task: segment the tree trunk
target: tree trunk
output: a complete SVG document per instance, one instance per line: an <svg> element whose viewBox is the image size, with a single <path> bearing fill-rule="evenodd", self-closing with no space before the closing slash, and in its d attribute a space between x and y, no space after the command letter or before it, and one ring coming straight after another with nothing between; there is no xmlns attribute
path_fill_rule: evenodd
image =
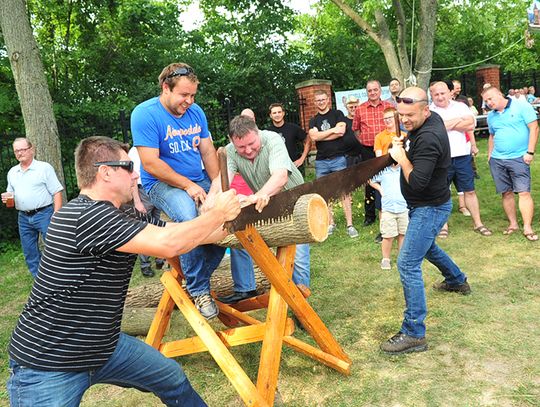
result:
<svg viewBox="0 0 540 407"><path fill-rule="evenodd" d="M329 221L327 204L321 196L316 194L308 194L300 197L296 203L294 208L293 215L288 219L273 222L273 223L257 226L257 230L263 239L269 247L277 247L303 243L322 242L327 238L327 234ZM217 244L228 247L241 248L239 241L234 235L229 235Z"/></svg>
<svg viewBox="0 0 540 407"><path fill-rule="evenodd" d="M157 308L124 308L122 321L121 324L121 331L132 336L146 336L156 313Z"/></svg>
<svg viewBox="0 0 540 407"><path fill-rule="evenodd" d="M127 295L125 303L125 309L147 307L157 307L163 293L164 286L159 281L128 289ZM230 268L230 258L226 256L212 275L211 280L211 289L215 291L218 296L224 296L232 294L234 290L233 285ZM255 280L256 282L256 288L259 293L263 293L270 288L270 284L264 275L254 263Z"/></svg>
<svg viewBox="0 0 540 407"><path fill-rule="evenodd" d="M419 21L420 25L418 33L416 64L416 70L418 71L417 86L427 90L430 81L432 68L434 42L436 27L436 18L438 2L437 0L423 0L420 2Z"/></svg>
<svg viewBox="0 0 540 407"><path fill-rule="evenodd" d="M65 185L62 165L59 134L53 111L52 101L48 87L44 69L40 56L38 47L34 37L27 13L25 0L1 0L0 5L0 25L8 54L25 125L26 137L36 146L36 159L49 162L54 168L61 183Z"/></svg>

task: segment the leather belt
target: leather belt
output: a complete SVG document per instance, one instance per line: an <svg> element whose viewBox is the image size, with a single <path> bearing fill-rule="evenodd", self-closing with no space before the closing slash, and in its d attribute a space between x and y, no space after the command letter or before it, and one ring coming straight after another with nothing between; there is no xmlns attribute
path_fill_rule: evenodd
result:
<svg viewBox="0 0 540 407"><path fill-rule="evenodd" d="M34 209L35 210L23 211L22 211L25 215L30 216L34 215L39 212L52 206L52 204L49 204L49 205Z"/></svg>

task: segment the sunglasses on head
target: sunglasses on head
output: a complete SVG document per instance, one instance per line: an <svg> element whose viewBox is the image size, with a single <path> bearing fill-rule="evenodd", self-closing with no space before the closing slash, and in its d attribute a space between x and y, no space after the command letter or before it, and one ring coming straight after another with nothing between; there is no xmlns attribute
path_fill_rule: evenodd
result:
<svg viewBox="0 0 540 407"><path fill-rule="evenodd" d="M180 67L176 69L168 75L167 75L165 79L169 79L178 76L186 76L190 74L194 74L194 70L190 67Z"/></svg>
<svg viewBox="0 0 540 407"><path fill-rule="evenodd" d="M104 161L102 162L98 162L94 163L94 167L98 167L102 165L106 165L112 167L120 167L126 170L130 173L132 173L134 169L133 162L134 161Z"/></svg>
<svg viewBox="0 0 540 407"><path fill-rule="evenodd" d="M401 97L397 96L396 99L397 103L412 104L419 102L428 102L428 100L426 99L419 99L407 97Z"/></svg>

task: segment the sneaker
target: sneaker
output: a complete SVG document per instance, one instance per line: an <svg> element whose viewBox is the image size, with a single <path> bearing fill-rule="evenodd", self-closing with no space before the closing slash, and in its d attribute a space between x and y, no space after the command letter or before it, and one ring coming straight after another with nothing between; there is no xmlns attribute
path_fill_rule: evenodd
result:
<svg viewBox="0 0 540 407"><path fill-rule="evenodd" d="M374 223L375 223L375 219L373 218L368 218L364 221L363 225L367 227L368 226L369 226Z"/></svg>
<svg viewBox="0 0 540 407"><path fill-rule="evenodd" d="M216 298L221 302L225 304L233 304L243 300L257 296L257 291L255 290L251 290L253 291L243 292L235 292L229 296L221 297Z"/></svg>
<svg viewBox="0 0 540 407"><path fill-rule="evenodd" d="M468 295L472 292L470 286L466 280L463 284L451 285L449 284L445 281L441 281L443 282L433 284L433 288L439 291L454 292L459 293L464 295Z"/></svg>
<svg viewBox="0 0 540 407"><path fill-rule="evenodd" d="M391 262L389 258L383 258L381 261L380 266L382 270L391 270Z"/></svg>
<svg viewBox="0 0 540 407"><path fill-rule="evenodd" d="M329 236L333 234L336 228L336 225L334 224L330 224L328 227L328 234Z"/></svg>
<svg viewBox="0 0 540 407"><path fill-rule="evenodd" d="M417 338L398 332L398 333L380 345L380 349L384 352L390 354L399 354L413 352L419 352L426 351L428 347L425 337L421 338Z"/></svg>
<svg viewBox="0 0 540 407"><path fill-rule="evenodd" d="M205 319L209 320L215 317L219 314L219 310L213 299L210 294L206 293L207 294L202 294L197 296L193 296L194 304L201 314Z"/></svg>
<svg viewBox="0 0 540 407"><path fill-rule="evenodd" d="M469 210L465 207L460 207L459 209L459 213L460 211L464 216L469 217L471 216L471 214Z"/></svg>
<svg viewBox="0 0 540 407"><path fill-rule="evenodd" d="M144 277L154 277L155 274L151 267L143 267L142 269L141 267L141 272Z"/></svg>
<svg viewBox="0 0 540 407"><path fill-rule="evenodd" d="M380 233L378 233L374 240L375 243L380 244L382 243L383 239L382 234Z"/></svg>
<svg viewBox="0 0 540 407"><path fill-rule="evenodd" d="M157 270L162 270L164 266L165 262L165 260L163 259L157 259L156 257L155 262L155 266Z"/></svg>
<svg viewBox="0 0 540 407"><path fill-rule="evenodd" d="M351 225L347 227L347 232L350 238L355 238L359 236L358 231L353 227L355 226Z"/></svg>

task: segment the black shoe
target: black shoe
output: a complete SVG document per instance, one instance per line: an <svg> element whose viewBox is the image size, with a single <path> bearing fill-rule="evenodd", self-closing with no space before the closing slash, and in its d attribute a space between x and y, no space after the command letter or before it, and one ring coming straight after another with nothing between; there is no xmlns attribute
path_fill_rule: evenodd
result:
<svg viewBox="0 0 540 407"><path fill-rule="evenodd" d="M155 266L157 270L162 270L164 266L165 260L163 259L156 259L155 262Z"/></svg>
<svg viewBox="0 0 540 407"><path fill-rule="evenodd" d="M155 273L154 272L151 268L152 267L143 267L145 268L141 268L141 272L143 276L148 277L154 277Z"/></svg>
<svg viewBox="0 0 540 407"><path fill-rule="evenodd" d="M458 293L465 295L469 295L471 293L471 289L467 281L461 284L453 285L448 284L445 280L440 283L434 283L433 288L439 291L453 292Z"/></svg>
<svg viewBox="0 0 540 407"><path fill-rule="evenodd" d="M365 220L363 224L364 226L368 226L374 223L375 223L375 219L368 218L366 219Z"/></svg>
<svg viewBox="0 0 540 407"><path fill-rule="evenodd" d="M378 244L381 244L383 240L381 233L377 233L379 234L375 237L374 242Z"/></svg>
<svg viewBox="0 0 540 407"><path fill-rule="evenodd" d="M399 354L413 352L419 352L426 351L428 347L425 337L423 338L416 338L400 332L395 335L380 345L380 349L384 352L390 354Z"/></svg>
<svg viewBox="0 0 540 407"><path fill-rule="evenodd" d="M251 290L253 291L243 292L235 292L232 294L228 296L222 297L217 297L218 301L219 301L225 304L233 304L246 299L254 297L258 295L256 290Z"/></svg>

